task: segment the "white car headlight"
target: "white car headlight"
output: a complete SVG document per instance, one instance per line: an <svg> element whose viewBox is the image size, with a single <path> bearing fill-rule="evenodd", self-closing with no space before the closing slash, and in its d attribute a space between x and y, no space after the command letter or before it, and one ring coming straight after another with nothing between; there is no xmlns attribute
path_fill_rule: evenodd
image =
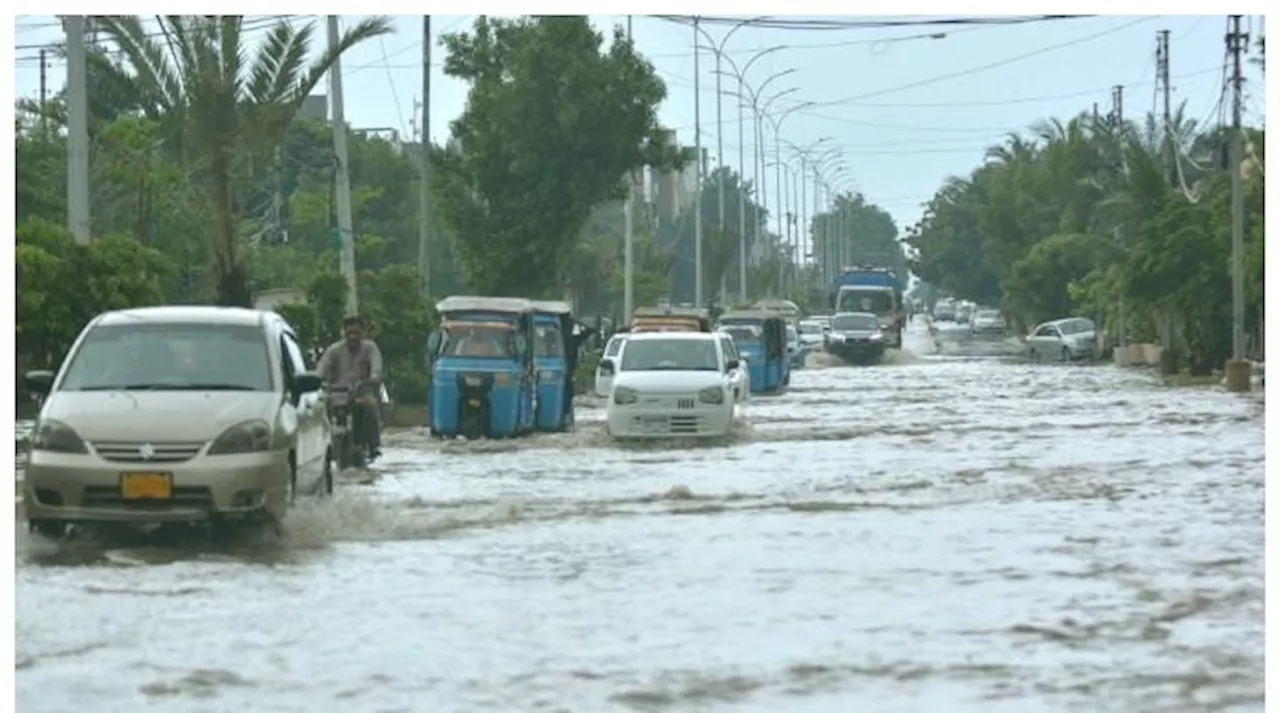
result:
<svg viewBox="0 0 1280 713"><path fill-rule="evenodd" d="M870 339L874 341L883 339L883 335L879 333L877 333L870 335Z"/></svg>
<svg viewBox="0 0 1280 713"><path fill-rule="evenodd" d="M59 421L51 419L38 421L30 441L30 445L33 450L72 454L84 454L88 452L87 448L83 440L75 431L65 424Z"/></svg>
<svg viewBox="0 0 1280 713"><path fill-rule="evenodd" d="M639 395L637 391L628 387L623 386L619 386L614 389L614 395L613 400L616 405L626 405L636 403L639 399Z"/></svg>
<svg viewBox="0 0 1280 713"><path fill-rule="evenodd" d="M709 404L719 404L724 402L724 390L719 386L712 386L702 389L699 393L699 399L702 403Z"/></svg>

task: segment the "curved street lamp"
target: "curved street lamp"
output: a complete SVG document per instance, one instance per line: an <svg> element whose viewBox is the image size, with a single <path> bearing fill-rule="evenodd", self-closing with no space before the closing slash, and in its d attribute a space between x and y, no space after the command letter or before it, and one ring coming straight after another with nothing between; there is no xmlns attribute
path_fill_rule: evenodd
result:
<svg viewBox="0 0 1280 713"><path fill-rule="evenodd" d="M783 253L786 257L784 264L778 275L779 289L782 297L787 297L788 282L795 282L787 277L792 271L792 244L790 227L791 223L788 219L785 224L786 228L786 233L779 232L779 239L784 248ZM790 176L792 191L789 197L786 184L779 181L777 188L779 193L786 202L786 214L789 218L795 207L793 201L794 191L797 175L794 167L785 161L776 160L766 164L765 168L774 167L778 171L780 176ZM781 173L781 169L786 169L786 174Z"/></svg>
<svg viewBox="0 0 1280 713"><path fill-rule="evenodd" d="M799 245L798 251L801 267L807 267L808 254L812 247L812 241L809 237L811 217L808 213L807 187L808 167L814 160L814 154L817 149L828 142L834 140L829 136L824 136L803 147L797 145L789 141L782 140L801 159L799 211L801 215L801 228L798 232ZM826 150L818 156L820 162L834 153L838 154L841 149L836 146L828 146Z"/></svg>
<svg viewBox="0 0 1280 713"><path fill-rule="evenodd" d="M774 161L781 164L781 128L786 119L798 110L814 105L814 102L802 102L791 106L776 115L765 114L774 130L775 144ZM780 168L775 171L776 183L781 183ZM779 234L782 234L781 225L782 215L779 215ZM776 95L773 99L779 98Z"/></svg>
<svg viewBox="0 0 1280 713"><path fill-rule="evenodd" d="M723 136L720 63L724 55L723 51L729 39L741 28L763 19L763 16L745 19L737 23L729 29L719 43L705 30L700 25L700 16L693 16L695 72L695 122L700 122L700 70L698 59L702 45L698 41L699 34L707 40L716 58L716 95L717 149L718 171L723 172ZM696 175L698 185L695 192L695 304L702 308L702 223L701 184L704 178L701 172L702 158L700 125L695 131L698 168ZM725 214L725 193L724 178L722 174L718 181L718 227L723 233ZM722 276L721 297L724 298L724 285Z"/></svg>

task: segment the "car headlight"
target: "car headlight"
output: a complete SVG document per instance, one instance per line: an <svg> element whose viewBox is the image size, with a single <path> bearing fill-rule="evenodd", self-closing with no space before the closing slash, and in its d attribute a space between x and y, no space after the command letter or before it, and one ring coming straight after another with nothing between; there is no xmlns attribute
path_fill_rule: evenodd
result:
<svg viewBox="0 0 1280 713"><path fill-rule="evenodd" d="M240 423L229 428L215 440L208 451L208 455L227 455L252 453L268 451L270 447L271 431L269 426L265 421L253 420Z"/></svg>
<svg viewBox="0 0 1280 713"><path fill-rule="evenodd" d="M882 340L883 338L883 334L877 333L870 335L870 339L874 341L877 340Z"/></svg>
<svg viewBox="0 0 1280 713"><path fill-rule="evenodd" d="M60 421L50 419L40 421L34 430L30 442L32 450L38 450L57 453L84 454L88 452L87 446L78 434L68 426Z"/></svg>
<svg viewBox="0 0 1280 713"><path fill-rule="evenodd" d="M698 395L700 402L707 404L719 404L724 402L724 390L719 386L711 386L701 390Z"/></svg>
<svg viewBox="0 0 1280 713"><path fill-rule="evenodd" d="M636 403L640 397L636 390L623 386L615 387L613 402L618 405L626 405Z"/></svg>
<svg viewBox="0 0 1280 713"><path fill-rule="evenodd" d="M833 333L828 336L830 341L841 342L845 341L845 335L838 333Z"/></svg>

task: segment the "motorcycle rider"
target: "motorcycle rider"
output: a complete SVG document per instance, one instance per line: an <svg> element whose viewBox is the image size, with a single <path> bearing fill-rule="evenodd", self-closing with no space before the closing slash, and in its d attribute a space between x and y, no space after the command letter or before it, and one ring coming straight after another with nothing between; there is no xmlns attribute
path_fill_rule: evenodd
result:
<svg viewBox="0 0 1280 713"><path fill-rule="evenodd" d="M378 404L383 368L383 359L378 345L372 339L366 339L363 319L358 316L348 316L343 321L344 338L329 346L320 358L316 369L326 386L349 389L358 382L364 394L351 394L353 401L353 428L357 442L368 445L370 463L380 455L380 411Z"/></svg>

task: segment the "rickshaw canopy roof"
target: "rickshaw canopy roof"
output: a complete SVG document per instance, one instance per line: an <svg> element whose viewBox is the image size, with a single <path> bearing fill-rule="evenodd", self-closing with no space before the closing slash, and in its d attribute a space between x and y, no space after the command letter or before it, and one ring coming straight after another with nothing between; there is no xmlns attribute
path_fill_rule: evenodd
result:
<svg viewBox="0 0 1280 713"><path fill-rule="evenodd" d="M529 313L535 311L534 304L529 300L522 298L470 296L450 296L437 303L436 308L441 314L459 312L491 312L496 313L519 314Z"/></svg>
<svg viewBox="0 0 1280 713"><path fill-rule="evenodd" d="M572 308L567 302L555 300L534 300L530 302L536 312L544 314L567 315L572 314Z"/></svg>
<svg viewBox="0 0 1280 713"><path fill-rule="evenodd" d="M651 318L672 317L702 319L709 319L709 310L693 307L672 307L639 307L634 310L633 318Z"/></svg>
<svg viewBox="0 0 1280 713"><path fill-rule="evenodd" d="M785 322L785 317L777 312L773 312L754 310L740 310L738 311L729 311L720 315L719 320L722 324L731 320L750 320L763 322L767 320L779 320Z"/></svg>

